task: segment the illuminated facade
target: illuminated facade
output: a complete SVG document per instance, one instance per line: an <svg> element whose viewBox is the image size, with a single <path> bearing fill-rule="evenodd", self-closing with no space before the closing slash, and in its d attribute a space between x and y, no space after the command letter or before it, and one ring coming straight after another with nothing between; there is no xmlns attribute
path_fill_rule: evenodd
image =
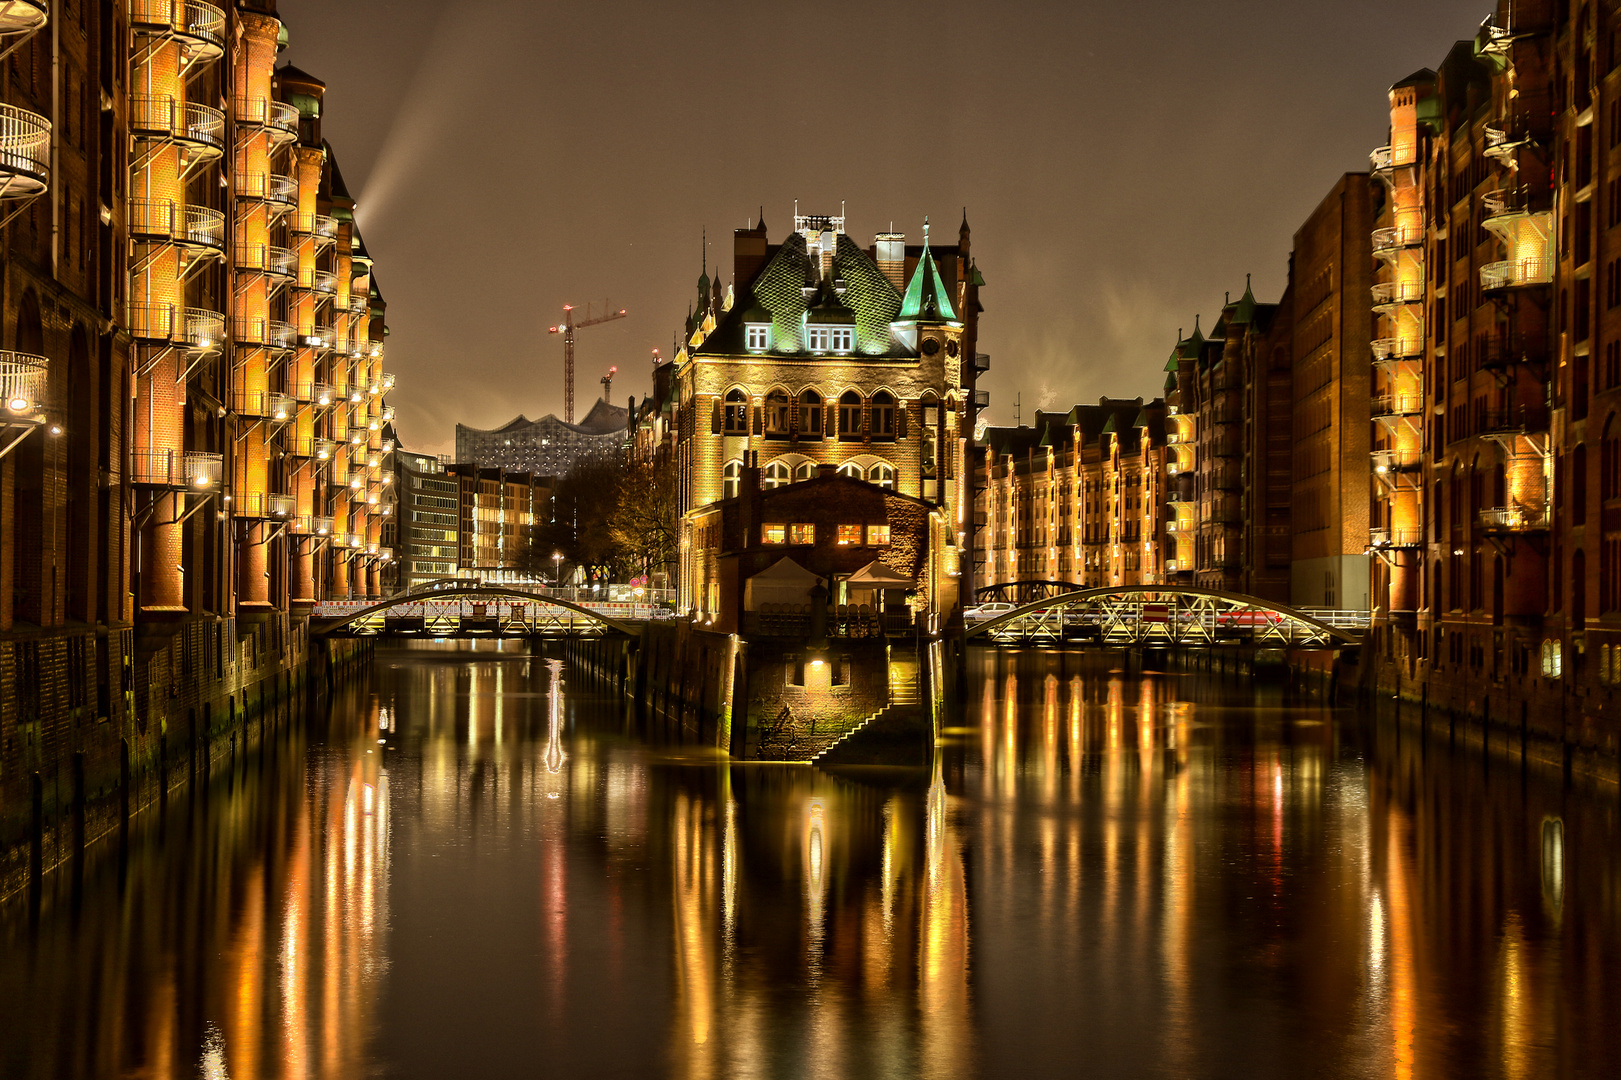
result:
<svg viewBox="0 0 1621 1080"><path fill-rule="evenodd" d="M599 399L579 424L567 423L550 414L534 422L521 415L497 429L478 429L457 423L455 441L457 463L528 472L538 476L562 477L568 474L579 462L615 462L624 458L630 437L628 411Z"/></svg>
<svg viewBox="0 0 1621 1080"><path fill-rule="evenodd" d="M534 525L550 521L551 480L503 469L457 464L446 467L445 476L456 483L459 512L456 576L477 578L487 583L535 580L527 568Z"/></svg>
<svg viewBox="0 0 1621 1080"><path fill-rule="evenodd" d="M706 273L699 283L700 310L686 345L674 359L674 458L681 485L681 606L702 613L708 603L694 534L695 516L713 503L740 494L744 469L757 467L767 490L815 477L820 466L831 465L839 475L896 491L932 506L928 579L941 582L938 592L922 599L929 613L943 619L955 608L967 534L964 514L969 478L964 467L972 394L971 376L978 321L978 273L969 259L966 219L956 247L939 247L906 245L904 234L883 233L865 250L844 232L844 218L797 215L792 232L779 244L770 244L764 223L734 233L734 291L722 301Z"/></svg>
<svg viewBox="0 0 1621 1080"><path fill-rule="evenodd" d="M1034 427L988 428L980 441L976 511L984 560L977 582L980 588L1012 582L1059 582L1091 587L1155 584L1165 582L1169 486L1162 474L1167 458L1167 411L1165 401L1104 399L1096 405L1077 405L1067 413L1037 413Z"/></svg>
<svg viewBox="0 0 1621 1080"><path fill-rule="evenodd" d="M382 526L393 506L382 305L340 173L321 135L322 84L275 60L287 37L272 0L221 6L199 0L131 0L123 4L0 3L0 47L10 50L5 105L0 108L0 220L5 221L4 425L0 433L0 531L0 772L6 853L15 853L15 811L34 798L46 823L34 849L46 867L60 854L60 822L72 811L90 839L109 827L122 777L161 775L175 755L194 755L303 674L307 606L323 598L381 596ZM84 772L76 781L65 766L77 754ZM124 807L153 797L149 782Z"/></svg>
<svg viewBox="0 0 1621 1080"><path fill-rule="evenodd" d="M1437 71L1420 71L1389 91L1390 141L1371 156L1387 197L1372 235L1382 272L1372 294L1380 324L1372 348L1376 399L1400 407L1374 424L1375 636L1381 679L1406 694L1486 719L1512 725L1521 748L1565 761L1595 753L1613 775L1621 648L1621 234L1621 55L1616 48L1621 16L1609 4L1502 1L1472 41L1458 42Z"/></svg>

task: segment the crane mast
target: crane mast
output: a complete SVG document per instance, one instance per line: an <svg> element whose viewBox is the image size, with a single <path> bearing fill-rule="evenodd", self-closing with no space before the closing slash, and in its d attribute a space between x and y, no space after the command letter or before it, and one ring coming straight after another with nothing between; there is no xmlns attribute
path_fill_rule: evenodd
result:
<svg viewBox="0 0 1621 1080"><path fill-rule="evenodd" d="M574 347L576 330L625 317L627 313L626 309L613 310L605 299L601 315L592 316L592 306L588 304L585 319L576 322L573 313L575 309L574 305L564 305L565 318L562 323L549 327L549 333L562 335L564 350L565 423L573 424L575 411L574 404L575 370Z"/></svg>

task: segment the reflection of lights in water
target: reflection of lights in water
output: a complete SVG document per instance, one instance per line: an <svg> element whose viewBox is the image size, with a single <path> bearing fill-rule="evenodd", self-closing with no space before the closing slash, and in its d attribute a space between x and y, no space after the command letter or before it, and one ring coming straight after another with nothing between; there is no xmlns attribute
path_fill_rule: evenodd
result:
<svg viewBox="0 0 1621 1080"><path fill-rule="evenodd" d="M1372 898L1369 910L1369 934L1368 938L1370 978L1376 985L1382 983L1385 966L1385 916L1382 900L1376 893Z"/></svg>
<svg viewBox="0 0 1621 1080"><path fill-rule="evenodd" d="M548 740L544 756L547 772L554 774L558 774L566 757L559 742L562 707L561 675L563 666L560 660L549 660L547 664L550 676L548 731Z"/></svg>
<svg viewBox="0 0 1621 1080"><path fill-rule="evenodd" d="M1541 875L1544 901L1550 915L1556 920L1561 916L1564 885L1564 861L1563 824L1560 818L1545 818L1542 823L1541 840Z"/></svg>
<svg viewBox="0 0 1621 1080"><path fill-rule="evenodd" d="M199 1072L203 1080L226 1080L229 1076L226 1063L224 1042L220 1030L213 1022L209 1022L206 1026Z"/></svg>
<svg viewBox="0 0 1621 1080"><path fill-rule="evenodd" d="M372 784L368 783L363 786L363 811L367 814L373 814L375 810L375 789Z"/></svg>
<svg viewBox="0 0 1621 1080"><path fill-rule="evenodd" d="M806 811L805 856L805 893L809 926L809 954L808 963L812 980L818 979L821 972L821 954L825 914L824 864L826 857L824 836L825 808L821 798L811 798Z"/></svg>

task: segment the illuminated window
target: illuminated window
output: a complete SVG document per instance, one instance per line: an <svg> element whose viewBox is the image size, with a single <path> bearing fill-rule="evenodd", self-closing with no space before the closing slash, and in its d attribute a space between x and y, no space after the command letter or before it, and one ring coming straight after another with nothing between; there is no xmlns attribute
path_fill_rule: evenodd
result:
<svg viewBox="0 0 1621 1080"><path fill-rule="evenodd" d="M839 524L837 528L837 543L842 546L860 546L862 538L862 526L858 524Z"/></svg>
<svg viewBox="0 0 1621 1080"><path fill-rule="evenodd" d="M815 527L813 523L795 523L790 528L791 543L798 545L809 545L815 543Z"/></svg>
<svg viewBox="0 0 1621 1080"><path fill-rule="evenodd" d="M746 348L752 351L762 351L768 348L769 334L769 324L748 324L746 328Z"/></svg>
<svg viewBox="0 0 1621 1080"><path fill-rule="evenodd" d="M887 489L893 490L895 486L895 469L888 464L880 463L874 465L868 470L867 477L868 482Z"/></svg>
<svg viewBox="0 0 1621 1080"><path fill-rule="evenodd" d="M851 390L846 392L840 397L838 409L839 427L838 434L841 439L859 439L862 434L862 399L857 392Z"/></svg>
<svg viewBox="0 0 1621 1080"><path fill-rule="evenodd" d="M794 469L794 478L795 482L800 482L812 479L817 475L817 465L812 462L803 462Z"/></svg>
<svg viewBox="0 0 1621 1080"><path fill-rule="evenodd" d="M762 543L767 544L785 544L787 537L787 526L783 524L763 524L762 529Z"/></svg>
<svg viewBox="0 0 1621 1080"><path fill-rule="evenodd" d="M868 546L882 546L890 544L890 526L886 525L868 525L867 530Z"/></svg>
<svg viewBox="0 0 1621 1080"><path fill-rule="evenodd" d="M829 347L832 352L849 352L853 349L854 341L854 332L852 327L836 327L829 331L830 342Z"/></svg>
<svg viewBox="0 0 1621 1080"><path fill-rule="evenodd" d="M864 480L864 474L862 467L859 464L847 463L838 467L837 474L841 476L857 480Z"/></svg>
<svg viewBox="0 0 1621 1080"><path fill-rule="evenodd" d="M748 410L747 397L741 389L734 389L725 396L724 421L724 433L730 435L746 435L748 431Z"/></svg>
<svg viewBox="0 0 1621 1080"><path fill-rule="evenodd" d="M740 488L742 464L738 459L726 463L723 470L723 497L728 499L737 497L740 492Z"/></svg>
<svg viewBox="0 0 1621 1080"><path fill-rule="evenodd" d="M763 475L763 487L767 490L773 490L779 487L785 486L792 482L792 473L790 467L785 463L779 460L770 462L765 468Z"/></svg>
<svg viewBox="0 0 1621 1080"><path fill-rule="evenodd" d="M822 439L823 413L823 400L820 394L814 390L806 390L799 397L799 439L818 440Z"/></svg>
<svg viewBox="0 0 1621 1080"><path fill-rule="evenodd" d="M824 327L809 327L807 331L807 348L813 352L825 352L829 350L831 334L829 329Z"/></svg>
<svg viewBox="0 0 1621 1080"><path fill-rule="evenodd" d="M873 439L890 440L894 439L896 430L895 421L895 399L886 391L880 391L872 398L870 414L870 431Z"/></svg>

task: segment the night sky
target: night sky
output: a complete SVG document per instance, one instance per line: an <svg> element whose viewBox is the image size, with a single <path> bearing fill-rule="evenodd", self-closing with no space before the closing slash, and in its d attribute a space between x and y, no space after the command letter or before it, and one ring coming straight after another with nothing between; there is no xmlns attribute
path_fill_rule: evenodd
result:
<svg viewBox="0 0 1621 1080"><path fill-rule="evenodd" d="M695 293L705 227L725 284L730 284L730 233L763 210L774 243L789 229L795 198L805 212L848 212L850 233L864 244L892 224L916 243L926 214L949 244L966 205L985 287L981 348L992 355L990 421L1012 423L1016 393L1025 409L1158 392L1176 330L1212 316L1250 272L1260 301L1282 293L1292 233L1342 172L1367 170L1367 151L1385 140L1384 90L1415 69L1435 65L1490 12L1489 0L1147 0L1008 2L524 0L280 0L292 45L282 56L328 83L325 134L338 154L389 309L389 361L404 446L449 453L456 421L492 427L518 414L562 413L561 341L545 332L565 304L610 299L630 317L580 332L577 393L584 414L608 365L619 365L615 402L647 392L651 349L669 347Z"/></svg>

